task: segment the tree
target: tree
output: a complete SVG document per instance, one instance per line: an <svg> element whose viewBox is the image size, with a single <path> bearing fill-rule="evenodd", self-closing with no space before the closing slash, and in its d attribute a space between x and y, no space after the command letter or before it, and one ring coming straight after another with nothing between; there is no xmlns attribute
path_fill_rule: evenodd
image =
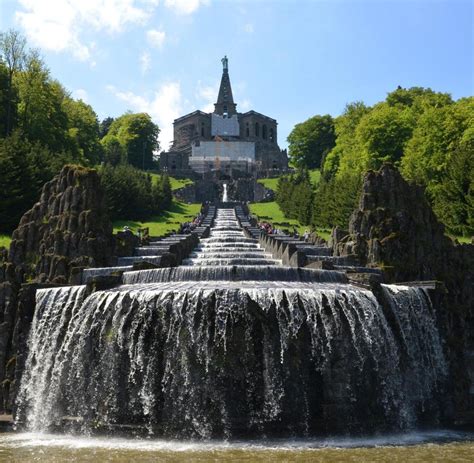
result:
<svg viewBox="0 0 474 463"><path fill-rule="evenodd" d="M417 87L413 87L406 89L399 86L395 91L391 92L387 95L386 102L389 106L402 108L411 107L415 113L421 113L428 107L440 107L448 105L452 103L452 99L450 95L446 93L435 92L429 88Z"/></svg>
<svg viewBox="0 0 474 463"><path fill-rule="evenodd" d="M2 187L0 191L0 232L11 232L17 225L20 218L36 201L43 185L59 172L63 165L70 161L65 155L52 154L50 150L38 142L32 143L25 138L19 130L15 130L9 137L0 138L0 183Z"/></svg>
<svg viewBox="0 0 474 463"><path fill-rule="evenodd" d="M149 169L154 166L153 153L159 149L159 144L158 140L159 130L158 126L153 122L148 114L144 113L126 113L113 121L109 129L108 135L113 135L118 139L126 154L128 162L135 167L143 169Z"/></svg>
<svg viewBox="0 0 474 463"><path fill-rule="evenodd" d="M281 209L288 218L296 219L306 225L310 223L312 211L313 191L313 187L311 183L308 171L300 168L296 173L288 176L280 177L277 187L276 199Z"/></svg>
<svg viewBox="0 0 474 463"><path fill-rule="evenodd" d="M331 227L338 226L347 229L349 224L350 217L356 206L359 199L362 180L362 176L352 172L347 172L327 180L323 178L316 189L313 209L312 224L315 227Z"/></svg>
<svg viewBox="0 0 474 463"><path fill-rule="evenodd" d="M110 128L110 125L113 123L114 119L113 117L107 117L101 121L99 127L99 136L101 139L105 137L108 133Z"/></svg>
<svg viewBox="0 0 474 463"><path fill-rule="evenodd" d="M350 158L355 159L360 156L361 149L355 136L356 129L362 117L367 114L370 110L363 102L355 102L346 105L345 109L342 115L335 119L335 123L336 143L334 147L327 155L322 166L322 176L327 180L334 177L339 169L339 166L342 158Z"/></svg>
<svg viewBox="0 0 474 463"><path fill-rule="evenodd" d="M401 163L401 171L406 179L413 181L426 187L429 194L434 186L440 183L446 174L446 169L454 153L460 146L464 137L474 126L474 97L460 99L456 103L440 107L429 107L419 118L412 137L407 144L404 156Z"/></svg>
<svg viewBox="0 0 474 463"><path fill-rule="evenodd" d="M0 51L2 58L6 65L7 69L7 93L6 116L6 120L5 135L9 135L13 128L14 100L13 80L16 73L22 69L25 61L26 55L25 49L26 45L26 39L17 31L12 29L4 33L0 33Z"/></svg>
<svg viewBox="0 0 474 463"><path fill-rule="evenodd" d="M78 158L83 160L87 163L94 165L98 164L102 159L103 155L102 146L99 142L99 125L97 116L92 107L81 100L75 100L69 97L65 97L63 101L62 107L67 117L68 123L68 134L70 139L74 146Z"/></svg>
<svg viewBox="0 0 474 463"><path fill-rule="evenodd" d="M379 103L368 113L361 118L356 130L356 136L362 149L361 156L363 169L379 169L383 163L388 161L398 166L403 155L405 145L411 136L413 127L409 112L394 106L390 106L386 103Z"/></svg>
<svg viewBox="0 0 474 463"><path fill-rule="evenodd" d="M450 233L457 235L471 236L474 235L474 224L473 220L474 214L474 136L471 144L462 144L451 157L450 161L447 167L446 174L440 184L435 186L432 191L433 199L433 208L438 217L445 225Z"/></svg>
<svg viewBox="0 0 474 463"><path fill-rule="evenodd" d="M7 122L7 107L10 103L8 95L8 72L7 68L4 64L0 58L0 137L6 136Z"/></svg>
<svg viewBox="0 0 474 463"><path fill-rule="evenodd" d="M67 93L58 82L51 79L49 70L36 52L32 52L27 57L24 71L19 73L15 79L15 84L18 89L19 98L18 111L18 125L26 137L32 142L39 142L54 152L66 151L71 148L68 132L68 119L62 105Z"/></svg>
<svg viewBox="0 0 474 463"><path fill-rule="evenodd" d="M104 158L105 163L116 166L122 163L126 163L126 154L124 149L115 135L107 134L100 142L102 146Z"/></svg>
<svg viewBox="0 0 474 463"><path fill-rule="evenodd" d="M296 125L286 140L289 142L289 153L291 160L295 166L308 169L319 168L324 158L335 145L335 138L334 121L330 115L322 116L318 115L309 119L302 123Z"/></svg>
<svg viewBox="0 0 474 463"><path fill-rule="evenodd" d="M139 170L128 164L121 164L115 167L106 164L100 171L101 177L101 182L105 192L108 207L112 220L121 219L144 220L148 218L152 215L160 212L170 205L171 201L171 189L168 176L160 176L154 185L150 175Z"/></svg>

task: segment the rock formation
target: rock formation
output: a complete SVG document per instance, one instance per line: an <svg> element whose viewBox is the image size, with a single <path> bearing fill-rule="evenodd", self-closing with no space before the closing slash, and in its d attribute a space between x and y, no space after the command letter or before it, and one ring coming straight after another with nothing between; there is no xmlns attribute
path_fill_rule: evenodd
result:
<svg viewBox="0 0 474 463"><path fill-rule="evenodd" d="M433 302L445 334L453 379L452 383L453 417L459 423L474 423L474 246L469 244L458 245L445 235L443 225L438 222L420 187L407 183L393 166L386 164L377 172L371 171L366 174L358 207L351 216L348 234L338 230L332 238L335 255L357 255L361 262L369 266L384 268L386 278L390 281L438 280L445 284L446 293L433 295Z"/></svg>
<svg viewBox="0 0 474 463"><path fill-rule="evenodd" d="M42 282L68 283L72 267L100 266L107 265L112 253L112 227L106 211L103 194L100 185L100 180L96 171L78 166L65 166L59 175L44 185L40 199L29 211L24 214L17 229L13 232L13 239L10 247L9 260L16 266L21 268L29 275Z"/></svg>
<svg viewBox="0 0 474 463"><path fill-rule="evenodd" d="M18 227L14 232L9 254L4 249L0 254L0 410L9 411L12 407L12 398L15 394L16 380L21 370L23 360L22 356L34 310L36 289L44 286L71 283L74 275L80 267L108 265L112 256L113 248L112 228L105 206L99 176L95 170L77 166L65 166L55 178L44 185L39 202L23 215Z"/></svg>

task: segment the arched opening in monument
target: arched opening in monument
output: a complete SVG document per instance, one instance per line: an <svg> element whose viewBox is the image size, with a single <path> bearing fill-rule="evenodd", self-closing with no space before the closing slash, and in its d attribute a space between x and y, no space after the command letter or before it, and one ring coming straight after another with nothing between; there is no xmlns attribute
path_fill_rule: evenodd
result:
<svg viewBox="0 0 474 463"><path fill-rule="evenodd" d="M266 125L263 125L262 128L262 138L265 139L267 138L267 129Z"/></svg>
<svg viewBox="0 0 474 463"><path fill-rule="evenodd" d="M260 127L258 122L256 122L255 125L255 136L258 137L260 136Z"/></svg>
<svg viewBox="0 0 474 463"><path fill-rule="evenodd" d="M269 138L270 142L274 142L274 129L272 128L270 128L269 134Z"/></svg>

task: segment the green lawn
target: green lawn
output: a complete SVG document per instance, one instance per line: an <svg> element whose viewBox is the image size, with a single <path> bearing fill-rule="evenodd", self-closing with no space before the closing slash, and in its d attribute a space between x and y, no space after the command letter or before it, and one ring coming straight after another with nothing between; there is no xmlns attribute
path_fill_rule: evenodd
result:
<svg viewBox="0 0 474 463"><path fill-rule="evenodd" d="M277 178L266 178L260 179L259 178L258 183L260 183L265 186L264 187L272 190L275 191L277 190L277 186L279 178L280 177L275 177Z"/></svg>
<svg viewBox="0 0 474 463"><path fill-rule="evenodd" d="M194 184L193 180L189 179L190 178L180 179L170 177L171 188L173 191L184 187L188 185Z"/></svg>
<svg viewBox="0 0 474 463"><path fill-rule="evenodd" d="M276 191L278 183L279 177L275 177L277 178L267 178L259 179L258 182L265 186L265 187L274 191ZM319 183L320 177L320 170L318 169L314 169L309 171L311 184L312 182L313 186L315 186Z"/></svg>
<svg viewBox="0 0 474 463"><path fill-rule="evenodd" d="M171 188L173 191L194 183L192 179L186 178L182 179L178 179L170 176L169 178L171 186ZM160 174L154 173L150 173L153 183L156 183L158 179L160 176Z"/></svg>
<svg viewBox="0 0 474 463"><path fill-rule="evenodd" d="M9 248L11 241L11 236L9 235L0 234L0 247L4 247Z"/></svg>
<svg viewBox="0 0 474 463"><path fill-rule="evenodd" d="M176 231L181 223L192 220L200 211L201 207L201 204L187 204L175 201L174 201L170 210L166 211L159 215L150 217L150 219L146 222L126 220L121 220L113 222L114 232L121 231L124 226L128 226L132 231L136 232L138 228L149 228L149 232L151 236L160 236L172 231Z"/></svg>
<svg viewBox="0 0 474 463"><path fill-rule="evenodd" d="M299 221L292 219L287 219L276 202L261 202L259 203L253 203L249 205L250 211L254 215L256 215L260 221L266 221L279 228L293 230L294 226L300 234L302 234L311 227L300 224ZM326 240L329 239L330 234L330 230L327 229L317 228L317 233Z"/></svg>

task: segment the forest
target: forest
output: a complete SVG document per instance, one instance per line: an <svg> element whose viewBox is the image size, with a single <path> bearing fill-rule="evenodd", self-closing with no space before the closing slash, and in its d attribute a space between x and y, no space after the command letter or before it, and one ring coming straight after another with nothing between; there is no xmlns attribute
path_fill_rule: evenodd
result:
<svg viewBox="0 0 474 463"><path fill-rule="evenodd" d="M290 161L297 169L295 173L280 179L277 190L277 202L288 217L297 219L304 224L322 227L339 226L347 229L350 216L358 201L364 173L371 169L378 169L384 162L390 162L397 167L405 179L422 187L438 218L445 226L448 233L457 236L472 236L474 232L474 98L470 97L453 100L449 94L434 91L428 88L414 87L407 89L399 87L387 95L385 100L370 107L361 102L347 104L342 115L333 119L330 115L317 115L295 126L288 138ZM321 171L321 180L315 189L310 182L307 170L318 167Z"/></svg>
<svg viewBox="0 0 474 463"><path fill-rule="evenodd" d="M166 175L154 180L146 171L158 168L153 156L159 149L159 127L153 122L148 114L128 112L116 118L108 117L101 121L90 105L80 99L74 99L61 83L54 79L38 51L29 47L24 37L16 31L12 30L0 34L0 185L0 233L10 233L17 225L21 217L38 199L43 184L53 178L65 164L75 164L97 168L101 174L111 219L142 219L159 212L169 206L171 201L171 189L169 180Z"/></svg>
<svg viewBox="0 0 474 463"><path fill-rule="evenodd" d="M287 218L299 220L301 224L327 228L336 225L347 228L350 216L358 200L364 173L370 169L377 169L385 162L392 162L406 179L421 186L439 219L451 235L470 236L474 233L474 97L468 97L455 100L448 94L421 87L404 88L398 87L381 102L371 106L358 102L347 104L341 116L317 115L296 125L288 137L290 162L296 170L290 175L279 178L276 199ZM97 168L101 175L112 220L123 219L143 220L169 207L171 200L170 182L166 175L152 177L148 172L159 169L154 156L160 149L158 138L160 130L147 113L126 113L115 118L105 117L101 122L91 106L80 99L74 99L69 91L53 77L38 51L29 47L24 37L15 30L0 33L0 213L0 233L10 234L24 212L30 208L38 198L43 184L53 178L63 165L70 163ZM316 187L310 182L309 169L319 169L322 177Z"/></svg>

